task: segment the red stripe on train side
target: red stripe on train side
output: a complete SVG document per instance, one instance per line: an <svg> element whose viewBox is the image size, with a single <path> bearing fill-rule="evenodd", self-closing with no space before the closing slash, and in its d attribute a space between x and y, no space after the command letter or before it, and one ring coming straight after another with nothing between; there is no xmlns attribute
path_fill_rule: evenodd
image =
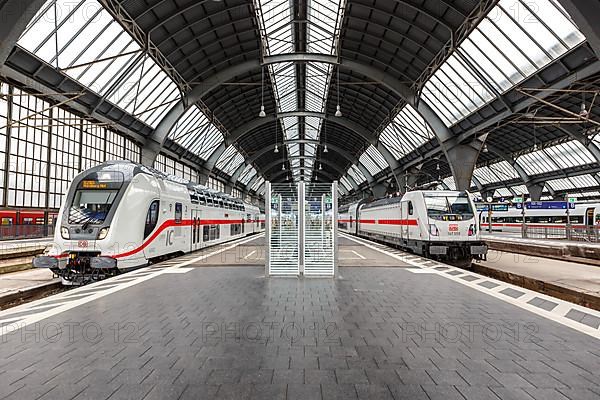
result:
<svg viewBox="0 0 600 400"><path fill-rule="evenodd" d="M378 224L383 225L391 225L410 226L418 226L418 221L414 219L389 219L387 220L380 220L379 219Z"/></svg>
<svg viewBox="0 0 600 400"><path fill-rule="evenodd" d="M415 219L382 219L378 220L360 220L357 222L364 224L368 224L389 225L412 226L418 226L418 221Z"/></svg>
<svg viewBox="0 0 600 400"><path fill-rule="evenodd" d="M167 228L181 226L193 226L194 222L193 220L183 220L179 223L176 223L174 219L166 221L141 245L130 251L124 253L113 255L106 255L113 258L121 258L133 255L143 250L151 243ZM233 220L221 219L200 219L200 225L223 225L240 224L247 221L240 219ZM57 258L64 258L69 256L69 253L65 253L53 257Z"/></svg>

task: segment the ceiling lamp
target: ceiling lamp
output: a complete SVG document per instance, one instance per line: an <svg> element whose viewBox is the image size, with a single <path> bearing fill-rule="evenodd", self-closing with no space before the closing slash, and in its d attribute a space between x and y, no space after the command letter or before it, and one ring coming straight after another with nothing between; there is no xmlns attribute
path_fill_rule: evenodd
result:
<svg viewBox="0 0 600 400"><path fill-rule="evenodd" d="M266 117L265 109L264 104L264 66L261 70L261 106L259 114L259 117L262 118Z"/></svg>
<svg viewBox="0 0 600 400"><path fill-rule="evenodd" d="M581 117L586 118L589 116L589 113L586 107L585 100L585 93L582 93L582 101L580 115Z"/></svg>
<svg viewBox="0 0 600 400"><path fill-rule="evenodd" d="M276 127L275 132L275 142L274 153L278 153L279 152L278 145L278 139L277 135L278 125L278 121L276 117L275 122Z"/></svg>
<svg viewBox="0 0 600 400"><path fill-rule="evenodd" d="M339 67L338 65L337 72L337 105L335 115L337 117L342 117L343 115L341 111L340 102L340 84L339 71Z"/></svg>
<svg viewBox="0 0 600 400"><path fill-rule="evenodd" d="M328 153L328 148L326 143L323 148L323 153Z"/></svg>
<svg viewBox="0 0 600 400"><path fill-rule="evenodd" d="M484 153L488 153L489 151L487 144L484 143L483 147L482 148L482 152Z"/></svg>
<svg viewBox="0 0 600 400"><path fill-rule="evenodd" d="M322 163L319 163L319 165L318 169L320 170L324 169L322 167Z"/></svg>
<svg viewBox="0 0 600 400"><path fill-rule="evenodd" d="M286 170L285 163L285 161L282 165L282 171L285 171Z"/></svg>

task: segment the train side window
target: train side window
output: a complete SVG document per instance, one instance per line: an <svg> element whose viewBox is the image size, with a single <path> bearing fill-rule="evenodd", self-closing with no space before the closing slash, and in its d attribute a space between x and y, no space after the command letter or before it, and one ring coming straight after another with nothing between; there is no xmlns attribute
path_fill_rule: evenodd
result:
<svg viewBox="0 0 600 400"><path fill-rule="evenodd" d="M414 209L412 201L409 201L408 204L408 213L409 215L413 215L414 213Z"/></svg>
<svg viewBox="0 0 600 400"><path fill-rule="evenodd" d="M182 222L182 218L183 210L182 203L175 203L175 222L176 224L180 224Z"/></svg>
<svg viewBox="0 0 600 400"><path fill-rule="evenodd" d="M150 233L154 230L158 222L159 216L159 207L160 203L159 200L154 200L151 204L147 213L145 224L144 233L144 238L148 237Z"/></svg>

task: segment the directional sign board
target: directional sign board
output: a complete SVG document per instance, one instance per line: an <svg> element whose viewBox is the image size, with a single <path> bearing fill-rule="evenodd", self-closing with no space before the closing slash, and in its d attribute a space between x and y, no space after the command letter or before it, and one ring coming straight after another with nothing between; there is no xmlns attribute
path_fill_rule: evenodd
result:
<svg viewBox="0 0 600 400"><path fill-rule="evenodd" d="M545 201L543 202L529 202L525 203L526 209L531 210L560 210L575 209L575 203L555 201ZM523 204L516 204L516 209L523 209Z"/></svg>

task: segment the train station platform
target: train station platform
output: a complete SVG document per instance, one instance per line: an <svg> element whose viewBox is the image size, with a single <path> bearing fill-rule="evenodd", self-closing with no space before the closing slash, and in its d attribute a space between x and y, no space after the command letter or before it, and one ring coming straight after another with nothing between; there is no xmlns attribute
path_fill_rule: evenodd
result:
<svg viewBox="0 0 600 400"><path fill-rule="evenodd" d="M0 312L1 336L0 357L0 399L369 399L597 399L600 395L600 313L473 273L342 234L340 238L338 278L265 278L264 273L264 238L259 235L198 252Z"/></svg>
<svg viewBox="0 0 600 400"><path fill-rule="evenodd" d="M490 234L484 233L482 237L491 249L503 252L509 252L551 258L568 261L592 264L600 266L600 243L594 243L578 241L555 240L543 239L533 239L523 238L516 234Z"/></svg>

